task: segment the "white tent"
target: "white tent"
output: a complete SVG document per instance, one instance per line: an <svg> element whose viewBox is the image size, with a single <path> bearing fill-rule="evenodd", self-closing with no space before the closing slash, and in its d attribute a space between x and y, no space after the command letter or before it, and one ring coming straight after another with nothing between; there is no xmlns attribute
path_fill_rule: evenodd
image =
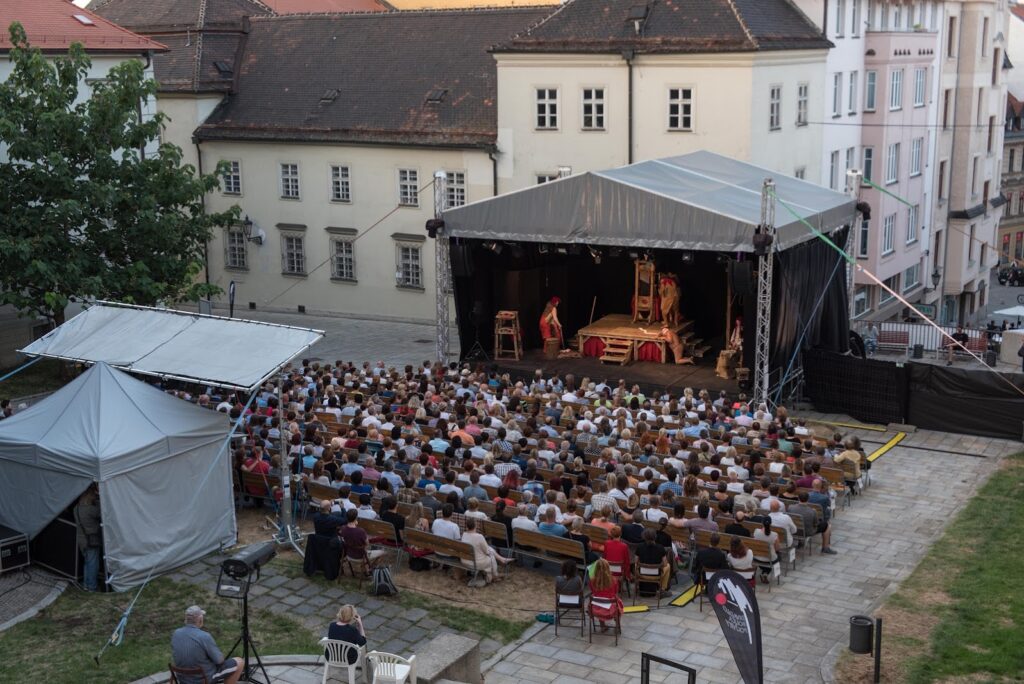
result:
<svg viewBox="0 0 1024 684"><path fill-rule="evenodd" d="M142 583L151 572L155 575L196 559L236 540L230 460L221 449L230 427L225 416L187 403L99 362L81 376L46 399L0 423L0 523L34 538L93 482L99 486L107 580L119 591Z"/></svg>

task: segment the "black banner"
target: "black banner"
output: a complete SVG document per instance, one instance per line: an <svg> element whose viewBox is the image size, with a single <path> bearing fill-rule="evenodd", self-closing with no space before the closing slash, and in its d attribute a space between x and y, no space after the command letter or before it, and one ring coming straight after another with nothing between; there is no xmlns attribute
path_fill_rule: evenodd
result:
<svg viewBox="0 0 1024 684"><path fill-rule="evenodd" d="M738 669L745 684L763 684L762 643L759 609L754 592L747 581L734 571L728 570L715 571L709 582L707 591L735 660Z"/></svg>

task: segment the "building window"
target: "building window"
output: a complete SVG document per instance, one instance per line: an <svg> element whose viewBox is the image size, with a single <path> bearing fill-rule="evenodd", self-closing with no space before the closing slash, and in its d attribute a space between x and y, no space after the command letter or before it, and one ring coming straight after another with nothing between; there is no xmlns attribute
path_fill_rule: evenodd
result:
<svg viewBox="0 0 1024 684"><path fill-rule="evenodd" d="M397 263L396 282L399 287L422 288L422 251L419 245L398 244L396 253Z"/></svg>
<svg viewBox="0 0 1024 684"><path fill-rule="evenodd" d="M988 124L987 147L987 153L992 154L994 147L994 143L996 123L996 117L990 115Z"/></svg>
<svg viewBox="0 0 1024 684"><path fill-rule="evenodd" d="M974 248L976 228L975 224L971 224L969 228L967 251L968 262L972 262L974 258Z"/></svg>
<svg viewBox="0 0 1024 684"><path fill-rule="evenodd" d="M863 219L860 228L858 242L858 256L862 258L867 258L869 251L869 219Z"/></svg>
<svg viewBox="0 0 1024 684"><path fill-rule="evenodd" d="M945 89L943 96L943 108L942 125L944 129L949 129L952 121L952 89Z"/></svg>
<svg viewBox="0 0 1024 684"><path fill-rule="evenodd" d="M889 9L887 5L883 3L880 7L880 30L884 32L888 30L889 22Z"/></svg>
<svg viewBox="0 0 1024 684"><path fill-rule="evenodd" d="M947 161L940 161L939 168L938 179L937 194L940 201L946 198L946 180Z"/></svg>
<svg viewBox="0 0 1024 684"><path fill-rule="evenodd" d="M914 107L921 107L925 105L926 96L927 68L917 68L915 71L914 96Z"/></svg>
<svg viewBox="0 0 1024 684"><path fill-rule="evenodd" d="M448 171L446 174L446 203L448 208L452 208L462 206L466 204L466 183L465 172L461 171Z"/></svg>
<svg viewBox="0 0 1024 684"><path fill-rule="evenodd" d="M233 227L225 230L225 264L228 269L239 269L243 270L248 268L247 261L247 242L245 238L243 230L239 227Z"/></svg>
<svg viewBox="0 0 1024 684"><path fill-rule="evenodd" d="M976 121L976 125L980 127L982 124L984 112L984 97L985 91L983 87L979 87L977 97Z"/></svg>
<svg viewBox="0 0 1024 684"><path fill-rule="evenodd" d="M903 274L903 292L908 292L920 286L920 263L914 264L906 269Z"/></svg>
<svg viewBox="0 0 1024 684"><path fill-rule="evenodd" d="M668 92L668 129L675 131L693 131L693 88L670 88Z"/></svg>
<svg viewBox="0 0 1024 684"><path fill-rule="evenodd" d="M849 172L853 169L855 164L856 149L855 147L847 148L845 158L845 171Z"/></svg>
<svg viewBox="0 0 1024 684"><path fill-rule="evenodd" d="M1014 169L1015 161L1015 149L1011 148L1008 155L1008 173L1013 173Z"/></svg>
<svg viewBox="0 0 1024 684"><path fill-rule="evenodd" d="M865 78L865 111L872 112L876 110L876 95L877 71L866 71Z"/></svg>
<svg viewBox="0 0 1024 684"><path fill-rule="evenodd" d="M899 163L900 143L893 143L888 146L888 150L885 173L885 183L889 184L897 182L898 176Z"/></svg>
<svg viewBox="0 0 1024 684"><path fill-rule="evenodd" d="M554 181L558 179L558 174L538 174L536 177L537 185L542 184Z"/></svg>
<svg viewBox="0 0 1024 684"><path fill-rule="evenodd" d="M838 117L841 115L842 103L842 72L836 72L833 77L833 92L832 113L833 117Z"/></svg>
<svg viewBox="0 0 1024 684"><path fill-rule="evenodd" d="M836 0L835 25L835 37L843 37L845 21L845 0ZM855 3L858 0L854 0Z"/></svg>
<svg viewBox="0 0 1024 684"><path fill-rule="evenodd" d="M332 238L331 240L332 278L342 280L348 280L352 281L356 280L355 271L354 246L354 242L348 239Z"/></svg>
<svg viewBox="0 0 1024 684"><path fill-rule="evenodd" d="M398 169L399 201L400 206L419 207L418 169Z"/></svg>
<svg viewBox="0 0 1024 684"><path fill-rule="evenodd" d="M998 80L1000 71L1001 70L1002 60L1001 49L996 48L993 54L992 71L991 82L992 86L998 86L999 84Z"/></svg>
<svg viewBox="0 0 1024 684"><path fill-rule="evenodd" d="M868 286L858 286L855 291L854 298L854 317L860 316L867 312L869 308L869 290Z"/></svg>
<svg viewBox="0 0 1024 684"><path fill-rule="evenodd" d="M1017 203L1016 214L1024 214L1024 191L1023 191L1017 195Z"/></svg>
<svg viewBox="0 0 1024 684"><path fill-rule="evenodd" d="M801 166L795 169L794 173L794 177L801 180L804 180L806 176L806 167Z"/></svg>
<svg viewBox="0 0 1024 684"><path fill-rule="evenodd" d="M853 71L849 73L848 92L848 114L852 115L856 114L858 71Z"/></svg>
<svg viewBox="0 0 1024 684"><path fill-rule="evenodd" d="M912 139L911 157L910 160L910 175L911 177L920 175L922 171L922 166L923 146L924 138L922 137Z"/></svg>
<svg viewBox="0 0 1024 684"><path fill-rule="evenodd" d="M852 37L858 37L860 34L860 24L861 20L860 18L861 4L862 0L853 0L852 5L851 28L850 32Z"/></svg>
<svg viewBox="0 0 1024 684"><path fill-rule="evenodd" d="M798 91L797 114L796 125L801 126L806 125L808 121L808 84L804 83L798 85Z"/></svg>
<svg viewBox="0 0 1024 684"><path fill-rule="evenodd" d="M331 175L331 200L335 202L342 202L346 203L351 202L350 170L348 166L340 165L331 165L330 169Z"/></svg>
<svg viewBox="0 0 1024 684"><path fill-rule="evenodd" d="M884 256L894 252L895 237L895 229L896 213L887 216L883 219L882 254Z"/></svg>
<svg viewBox="0 0 1024 684"><path fill-rule="evenodd" d="M879 305L887 303L893 299L895 295L893 293L899 290L899 273L883 281L883 284L887 287L880 288L879 297Z"/></svg>
<svg viewBox="0 0 1024 684"><path fill-rule="evenodd" d="M863 176L864 180L871 181L873 178L873 147L865 147L863 150Z"/></svg>
<svg viewBox="0 0 1024 684"><path fill-rule="evenodd" d="M280 163L280 197L286 199L300 199L299 171L298 165L293 163Z"/></svg>
<svg viewBox="0 0 1024 684"><path fill-rule="evenodd" d="M972 196L976 196L978 192L979 158L980 157L976 156L972 159L971 191Z"/></svg>
<svg viewBox="0 0 1024 684"><path fill-rule="evenodd" d="M298 234L294 234L286 233L282 235L282 269L283 273L293 275L305 275L304 235Z"/></svg>
<svg viewBox="0 0 1024 684"><path fill-rule="evenodd" d="M908 222L906 232L906 244L914 244L918 239L918 235L919 205L913 205L907 209Z"/></svg>
<svg viewBox="0 0 1024 684"><path fill-rule="evenodd" d="M890 91L889 107L890 111L898 110L902 108L902 85L903 69L892 70L890 77Z"/></svg>
<svg viewBox="0 0 1024 684"><path fill-rule="evenodd" d="M988 17L984 17L982 22L981 45L981 52L982 56L987 56L988 52L989 30L990 21Z"/></svg>
<svg viewBox="0 0 1024 684"><path fill-rule="evenodd" d="M226 166L226 170L223 179L223 194L228 195L241 195L241 181L240 162L235 160L223 162Z"/></svg>
<svg viewBox="0 0 1024 684"><path fill-rule="evenodd" d="M536 88L536 128L542 130L554 130L558 128L558 90L554 88Z"/></svg>
<svg viewBox="0 0 1024 684"><path fill-rule="evenodd" d="M782 88L778 85L774 85L770 87L769 108L769 126L770 130L779 130L781 127L781 106Z"/></svg>
<svg viewBox="0 0 1024 684"><path fill-rule="evenodd" d="M582 92L582 128L585 130L605 130L605 92L603 88L584 88Z"/></svg>
<svg viewBox="0 0 1024 684"><path fill-rule="evenodd" d="M839 151L837 150L831 152L830 158L829 181L829 187L833 190L838 190L839 160Z"/></svg>

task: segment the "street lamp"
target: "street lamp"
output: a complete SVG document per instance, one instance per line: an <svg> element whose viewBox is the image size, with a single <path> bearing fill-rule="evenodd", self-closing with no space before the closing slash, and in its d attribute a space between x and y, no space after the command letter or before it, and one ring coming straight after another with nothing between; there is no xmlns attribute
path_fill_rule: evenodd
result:
<svg viewBox="0 0 1024 684"><path fill-rule="evenodd" d="M933 285L933 289L937 289L941 281L941 274L938 268L936 266L931 275L931 281Z"/></svg>
<svg viewBox="0 0 1024 684"><path fill-rule="evenodd" d="M261 234L253 235L254 223L247 214L241 223L244 237L247 241L254 242L260 246L263 242L263 238Z"/></svg>

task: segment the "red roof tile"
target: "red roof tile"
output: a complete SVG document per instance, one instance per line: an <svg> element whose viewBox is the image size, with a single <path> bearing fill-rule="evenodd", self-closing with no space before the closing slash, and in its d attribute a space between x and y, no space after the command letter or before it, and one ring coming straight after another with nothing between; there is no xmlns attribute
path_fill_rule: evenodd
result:
<svg viewBox="0 0 1024 684"><path fill-rule="evenodd" d="M0 0L0 51L7 51L12 47L8 28L14 22L19 22L24 28L30 44L47 52L54 51L64 52L74 43L80 43L89 52L123 52L160 51L166 49L162 44L129 31L86 9L77 7L68 0L34 0L27 2L20 0ZM80 21L76 16L82 17L85 21Z"/></svg>
<svg viewBox="0 0 1024 684"><path fill-rule="evenodd" d="M378 0L262 0L263 4L271 8L276 14L315 13L363 12L383 12L391 9L386 3Z"/></svg>

